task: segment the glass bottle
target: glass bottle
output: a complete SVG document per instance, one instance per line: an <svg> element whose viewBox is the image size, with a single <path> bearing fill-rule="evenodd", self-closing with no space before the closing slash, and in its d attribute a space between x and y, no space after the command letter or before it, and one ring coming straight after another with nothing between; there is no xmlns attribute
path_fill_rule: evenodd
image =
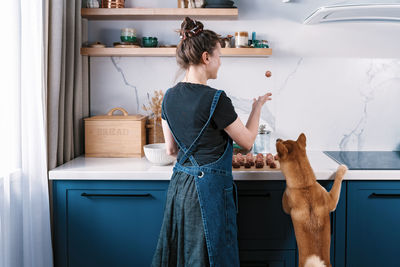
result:
<svg viewBox="0 0 400 267"><path fill-rule="evenodd" d="M260 125L259 128L259 130L254 143L253 149L253 153L256 154L260 153L265 154L270 152L270 131L266 130L266 125Z"/></svg>

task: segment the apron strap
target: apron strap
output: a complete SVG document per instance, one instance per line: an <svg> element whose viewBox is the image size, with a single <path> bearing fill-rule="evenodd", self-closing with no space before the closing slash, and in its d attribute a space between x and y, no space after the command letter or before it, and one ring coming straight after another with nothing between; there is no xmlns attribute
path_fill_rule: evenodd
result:
<svg viewBox="0 0 400 267"><path fill-rule="evenodd" d="M193 142L189 147L185 153L180 160L179 163L180 164L184 163L186 159L192 157L193 159L192 153L193 151L196 147L200 139L204 133L211 121L211 119L215 110L219 99L221 94L223 91L222 90L218 90L215 94L211 105L209 117L207 121L203 127L198 135ZM198 166L197 161L195 165L196 166Z"/></svg>

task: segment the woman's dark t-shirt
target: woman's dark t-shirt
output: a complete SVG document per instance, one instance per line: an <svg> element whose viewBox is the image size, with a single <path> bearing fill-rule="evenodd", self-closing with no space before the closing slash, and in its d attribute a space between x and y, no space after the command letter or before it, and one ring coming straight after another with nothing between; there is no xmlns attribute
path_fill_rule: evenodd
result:
<svg viewBox="0 0 400 267"><path fill-rule="evenodd" d="M198 135L208 119L213 98L217 90L206 85L181 82L172 88L168 89L164 97L162 108L162 117L165 121L167 117L175 137L188 148ZM237 115L230 99L224 92L222 92L213 115L210 123L193 152L193 155L199 165L203 165L217 160L223 153L226 147L228 136L224 129L237 119ZM184 155L181 149L178 154L178 161Z"/></svg>

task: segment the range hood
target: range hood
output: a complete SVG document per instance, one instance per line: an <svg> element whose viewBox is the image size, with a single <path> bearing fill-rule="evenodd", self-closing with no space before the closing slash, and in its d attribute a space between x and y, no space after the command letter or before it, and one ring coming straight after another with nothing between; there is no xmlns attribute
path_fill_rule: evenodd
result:
<svg viewBox="0 0 400 267"><path fill-rule="evenodd" d="M400 4L359 4L357 5L340 5L320 7L309 16L305 19L304 24L314 24L326 22L349 21L400 21Z"/></svg>

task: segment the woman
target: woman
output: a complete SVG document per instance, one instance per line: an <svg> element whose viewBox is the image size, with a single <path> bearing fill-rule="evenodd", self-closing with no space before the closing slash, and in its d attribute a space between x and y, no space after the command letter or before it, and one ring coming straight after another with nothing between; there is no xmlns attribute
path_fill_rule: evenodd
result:
<svg viewBox="0 0 400 267"><path fill-rule="evenodd" d="M177 48L177 62L186 72L184 79L165 93L162 108L162 125L168 154L177 156L177 160L168 190L164 218L152 266L239 266L236 217L237 208L234 199L234 185L232 175L232 139L241 146L248 149L252 148L258 129L261 109L265 102L271 99L269 93L254 99L250 116L245 127L238 117L230 100L223 91L207 86L207 79L216 79L220 63L221 48L217 34L209 30L203 30L203 23L186 17L181 26L181 41Z"/></svg>

